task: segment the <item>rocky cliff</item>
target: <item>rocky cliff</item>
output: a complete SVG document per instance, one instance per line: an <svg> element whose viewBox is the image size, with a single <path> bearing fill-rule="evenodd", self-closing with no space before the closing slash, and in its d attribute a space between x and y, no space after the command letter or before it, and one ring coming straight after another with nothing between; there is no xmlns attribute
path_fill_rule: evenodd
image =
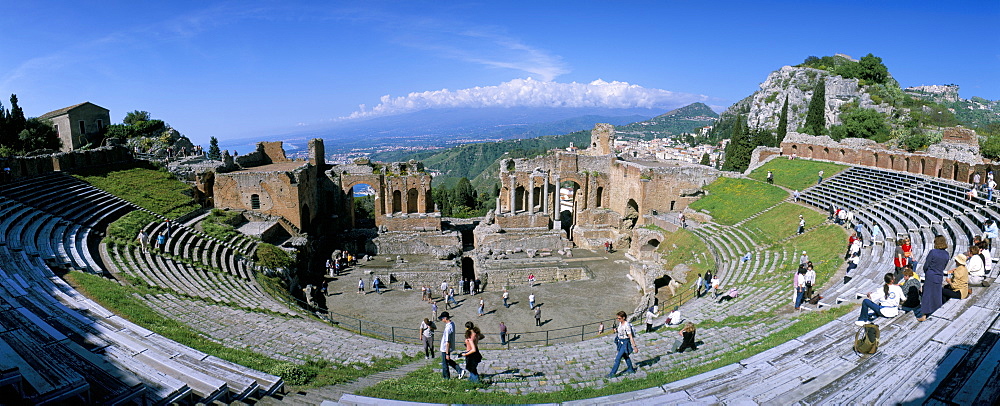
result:
<svg viewBox="0 0 1000 406"><path fill-rule="evenodd" d="M842 77L823 70L803 67L785 66L771 73L751 97L747 122L750 129L776 129L786 95L789 103L788 124L789 131L794 131L804 124L808 107L816 83L823 77L826 81L825 115L827 126L841 124L839 117L847 104L875 110L888 115L895 113L895 108L885 103L875 103L869 93L859 84L859 80Z"/></svg>

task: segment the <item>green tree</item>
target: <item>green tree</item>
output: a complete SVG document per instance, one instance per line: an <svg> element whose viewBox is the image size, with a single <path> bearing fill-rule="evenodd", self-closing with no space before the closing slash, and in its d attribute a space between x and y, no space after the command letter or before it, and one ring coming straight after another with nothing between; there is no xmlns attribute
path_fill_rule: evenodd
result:
<svg viewBox="0 0 1000 406"><path fill-rule="evenodd" d="M142 121L150 121L151 117L149 111L145 111L133 110L135 111L128 112L122 122L127 125L133 125L138 123Z"/></svg>
<svg viewBox="0 0 1000 406"><path fill-rule="evenodd" d="M887 82L889 78L887 67L882 63L882 59L873 55L874 54L870 53L860 59L858 64L859 66L858 78L876 84L883 84Z"/></svg>
<svg viewBox="0 0 1000 406"><path fill-rule="evenodd" d="M23 111L18 104L18 99L16 94L11 94L10 98L11 106L9 111L6 115L2 133L0 133L0 144L15 150L22 150L19 140L20 133L25 129L26 121Z"/></svg>
<svg viewBox="0 0 1000 406"><path fill-rule="evenodd" d="M476 203L475 192L468 178L462 177L451 191L450 198L452 205L452 211L453 213L464 208L470 212L476 209Z"/></svg>
<svg viewBox="0 0 1000 406"><path fill-rule="evenodd" d="M981 144L981 153L983 157L993 160L1000 160L1000 135L995 135L987 137Z"/></svg>
<svg viewBox="0 0 1000 406"><path fill-rule="evenodd" d="M209 149L207 155L208 159L217 160L221 159L221 151L219 147L217 137L211 136L209 144L210 144Z"/></svg>
<svg viewBox="0 0 1000 406"><path fill-rule="evenodd" d="M292 256L280 248L271 244L265 243L259 243L254 254L256 260L258 264L264 267L272 269L289 268L294 263Z"/></svg>
<svg viewBox="0 0 1000 406"><path fill-rule="evenodd" d="M26 120L25 127L19 134L18 139L20 147L23 151L32 151L45 149L52 150L59 150L61 142L56 131L48 120L43 120L36 118Z"/></svg>
<svg viewBox="0 0 1000 406"><path fill-rule="evenodd" d="M845 138L864 138L871 139L877 142L883 142L888 141L891 137L891 128L887 123L884 115L872 109L856 108L841 114L840 118L843 124L835 126L830 131L831 137L837 140Z"/></svg>
<svg viewBox="0 0 1000 406"><path fill-rule="evenodd" d="M710 166L711 162L710 160L710 156L707 152L702 155L700 162L701 165Z"/></svg>
<svg viewBox="0 0 1000 406"><path fill-rule="evenodd" d="M781 112L780 111L779 119L776 136L776 146L780 146L787 134L788 118L788 95L786 95Z"/></svg>
<svg viewBox="0 0 1000 406"><path fill-rule="evenodd" d="M722 166L722 170L743 172L749 166L750 156L754 147L745 123L745 117L740 116L737 121L732 134L730 141L725 150L725 161Z"/></svg>
<svg viewBox="0 0 1000 406"><path fill-rule="evenodd" d="M804 132L814 135L822 135L826 133L825 112L825 79L820 79L814 88L812 97L808 107L806 119L804 126Z"/></svg>

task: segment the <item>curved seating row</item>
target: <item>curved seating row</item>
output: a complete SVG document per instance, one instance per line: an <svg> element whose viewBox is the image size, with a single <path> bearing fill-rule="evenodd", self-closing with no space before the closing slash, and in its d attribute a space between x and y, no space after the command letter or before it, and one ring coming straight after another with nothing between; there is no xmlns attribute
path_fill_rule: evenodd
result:
<svg viewBox="0 0 1000 406"><path fill-rule="evenodd" d="M1 384L13 389L19 399L6 400L31 403L51 403L164 404L194 402L211 403L217 401L227 402L270 395L284 387L281 378L249 369L199 352L158 335L115 315L79 293L54 273L53 267L65 265L94 272L103 272L103 265L93 249L99 233L94 231L135 207L66 175L56 174L5 187L0 194L0 239L0 360Z"/></svg>

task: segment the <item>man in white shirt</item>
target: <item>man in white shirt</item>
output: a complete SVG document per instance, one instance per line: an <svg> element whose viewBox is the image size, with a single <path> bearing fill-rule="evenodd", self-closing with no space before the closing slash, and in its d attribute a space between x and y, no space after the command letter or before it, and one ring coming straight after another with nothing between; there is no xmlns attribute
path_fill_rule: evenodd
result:
<svg viewBox="0 0 1000 406"><path fill-rule="evenodd" d="M451 357L450 353L455 347L455 324L451 321L449 312L444 312L438 317L444 324L444 328L441 339L440 346L442 366L442 377L445 379L450 379L450 374L449 367L454 368L461 376L465 373Z"/></svg>
<svg viewBox="0 0 1000 406"><path fill-rule="evenodd" d="M893 273L888 273L884 275L884 284L882 288L868 294L868 297L862 303L861 312L858 319L855 324L862 326L874 320L875 317L884 317L889 318L896 317L898 314L900 303L906 299L905 295L900 287L895 282Z"/></svg>
<svg viewBox="0 0 1000 406"><path fill-rule="evenodd" d="M679 311L679 307L674 307L673 311L668 315L665 324L670 325L677 325L681 323L681 314Z"/></svg>

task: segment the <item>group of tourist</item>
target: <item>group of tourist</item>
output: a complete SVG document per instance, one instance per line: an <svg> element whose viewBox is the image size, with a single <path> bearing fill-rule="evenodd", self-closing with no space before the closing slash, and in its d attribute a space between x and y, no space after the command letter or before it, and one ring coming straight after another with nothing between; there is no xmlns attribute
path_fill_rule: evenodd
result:
<svg viewBox="0 0 1000 406"><path fill-rule="evenodd" d="M720 294L721 281L717 275L713 275L712 271L707 271L703 277L699 272L695 285L695 290L696 298L699 298L709 293L713 293L715 298L718 298Z"/></svg>
<svg viewBox="0 0 1000 406"><path fill-rule="evenodd" d="M341 272L345 270L350 266L355 265L357 261L356 257L348 251L340 251L338 250L333 253L330 258L327 259L325 263L326 272L329 277L339 276Z"/></svg>
<svg viewBox="0 0 1000 406"><path fill-rule="evenodd" d="M933 248L927 253L923 268L924 272L923 281L913 270L915 263L911 260L912 254L908 239L900 239L893 261L897 272L884 274L882 289L869 293L863 302L861 312L856 323L863 326L878 317L894 318L901 312L913 312L918 321L925 321L949 299L966 299L971 293L971 286L990 286L986 277L992 268L992 260L987 239L978 236L974 237L973 244L964 252L950 256L947 251L948 247L946 238L942 236L935 236ZM956 266L946 270L947 265L952 259Z"/></svg>
<svg viewBox="0 0 1000 406"><path fill-rule="evenodd" d="M973 176L971 187L966 193L966 199L971 200L975 199L978 195L982 193L986 194L986 199L992 202L994 192L997 186L997 184L994 179L993 171L987 171L985 181L979 172L976 172Z"/></svg>

